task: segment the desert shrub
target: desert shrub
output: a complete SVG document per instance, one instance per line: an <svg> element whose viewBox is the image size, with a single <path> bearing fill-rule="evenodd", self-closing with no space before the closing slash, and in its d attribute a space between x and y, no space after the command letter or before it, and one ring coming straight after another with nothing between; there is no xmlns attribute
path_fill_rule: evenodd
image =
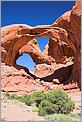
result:
<svg viewBox="0 0 82 122"><path fill-rule="evenodd" d="M75 105L73 101L71 101L71 100L68 95L68 94L58 89L53 89L55 90L52 90L46 93L40 92L35 92L30 95L26 94L26 95L19 96L12 94L6 93L6 97L9 99L15 99L25 103L27 105L33 105L31 104L36 103L37 108L38 106L38 111L39 115L54 114L54 113L63 114L68 114L74 109Z"/></svg>
<svg viewBox="0 0 82 122"><path fill-rule="evenodd" d="M33 107L32 112L38 112L38 108L34 108Z"/></svg>
<svg viewBox="0 0 82 122"><path fill-rule="evenodd" d="M21 95L23 96L15 99L19 99L19 101L23 102L27 105L30 106L32 103L31 99L31 95L25 94L27 95Z"/></svg>
<svg viewBox="0 0 82 122"><path fill-rule="evenodd" d="M31 94L31 99L32 103L36 103L36 106L40 106L38 105L40 104L42 100L44 100L46 96L45 97L45 93L41 92L33 92L32 96Z"/></svg>
<svg viewBox="0 0 82 122"><path fill-rule="evenodd" d="M14 99L21 101L22 100L22 96L19 96L15 95Z"/></svg>
<svg viewBox="0 0 82 122"><path fill-rule="evenodd" d="M40 115L51 114L56 113L56 112L58 109L58 105L54 104L49 101L45 100L43 100L40 104L38 108L39 108L39 112L38 110L39 114Z"/></svg>
<svg viewBox="0 0 82 122"><path fill-rule="evenodd" d="M74 118L68 115L62 114L51 114L53 115L48 115L47 119L50 120L61 120L65 122L70 121L70 122L74 120Z"/></svg>
<svg viewBox="0 0 82 122"><path fill-rule="evenodd" d="M71 101L71 100L65 92L59 90L60 89L53 90L46 94L46 100L43 100L39 106L39 113L41 115L42 114L42 115L44 114L47 113L47 114L53 114L53 113L69 114L74 109L75 105L73 101ZM43 111L47 111L43 113ZM42 109L44 110L42 111ZM41 112L42 111L42 113Z"/></svg>
<svg viewBox="0 0 82 122"><path fill-rule="evenodd" d="M25 94L27 95L18 96L15 94L11 94L7 92L5 95L8 99L15 99L21 101L19 102L23 102L27 105L31 105L32 103L31 99L31 95Z"/></svg>
<svg viewBox="0 0 82 122"><path fill-rule="evenodd" d="M20 99L21 102L23 102L28 105L33 105L31 104L36 103L36 106L38 106L45 97L44 93L40 92L34 92L30 95L26 94L27 95L23 95Z"/></svg>
<svg viewBox="0 0 82 122"><path fill-rule="evenodd" d="M74 109L75 105L73 101L71 101L71 100L68 95L68 94L63 91L62 91L58 89L55 89L51 91L48 95L47 101L48 100L53 103L57 105L58 105L58 110L56 111L57 113L68 114L69 113Z"/></svg>
<svg viewBox="0 0 82 122"><path fill-rule="evenodd" d="M55 103L60 104L61 102L64 103L68 101L69 99L68 98L68 94L58 89L55 89L47 93L46 99L50 101L55 104Z"/></svg>
<svg viewBox="0 0 82 122"><path fill-rule="evenodd" d="M10 96L9 92L6 92L5 95L9 100Z"/></svg>
<svg viewBox="0 0 82 122"><path fill-rule="evenodd" d="M16 94L15 96L15 94L10 94L10 99L15 99Z"/></svg>
<svg viewBox="0 0 82 122"><path fill-rule="evenodd" d="M9 92L6 92L5 95L8 99L15 99L15 96L17 95L13 94L9 94Z"/></svg>

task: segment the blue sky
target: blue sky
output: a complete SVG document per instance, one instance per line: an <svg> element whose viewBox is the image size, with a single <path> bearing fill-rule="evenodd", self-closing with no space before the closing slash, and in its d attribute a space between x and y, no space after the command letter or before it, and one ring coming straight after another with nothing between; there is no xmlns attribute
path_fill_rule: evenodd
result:
<svg viewBox="0 0 82 122"><path fill-rule="evenodd" d="M12 24L27 24L33 26L47 24L51 24L62 15L62 14L71 9L75 2L76 1L45 1L47 2L43 1L35 1L37 2L33 1L5 1L1 2L1 26L4 26ZM17 64L18 64L28 67L30 71L33 71L34 70L34 66L35 64L28 54L25 54L24 52L23 56L19 57L18 61L17 59ZM48 41L48 38L37 38L37 40L39 44L41 50L42 52L44 48Z"/></svg>

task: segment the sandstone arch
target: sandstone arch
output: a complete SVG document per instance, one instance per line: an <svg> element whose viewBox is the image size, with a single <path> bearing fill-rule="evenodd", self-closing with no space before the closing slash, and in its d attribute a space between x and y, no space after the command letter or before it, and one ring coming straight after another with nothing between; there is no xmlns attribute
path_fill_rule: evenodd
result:
<svg viewBox="0 0 82 122"><path fill-rule="evenodd" d="M72 59L73 63L74 61L74 67L71 81L78 83L80 87L80 51L81 47L80 42L80 34L81 28L80 30L81 25L80 18L81 18L80 9L80 2L77 2L73 8L68 12L67 12L62 16L54 23L51 25L45 25L32 27L27 25L17 24L4 27L2 27L1 32L1 38L2 36L1 45L2 52L1 54L2 62L6 64L6 65L13 66L16 68L18 68L18 66L16 64L16 59L25 52L26 53L28 53L33 59L36 64L40 64L45 63L50 65L53 63L65 63L66 65L67 58L71 58L70 63ZM48 37L49 39L49 44L46 50L48 51L47 54L39 50L37 42L37 41L34 39L38 37Z"/></svg>

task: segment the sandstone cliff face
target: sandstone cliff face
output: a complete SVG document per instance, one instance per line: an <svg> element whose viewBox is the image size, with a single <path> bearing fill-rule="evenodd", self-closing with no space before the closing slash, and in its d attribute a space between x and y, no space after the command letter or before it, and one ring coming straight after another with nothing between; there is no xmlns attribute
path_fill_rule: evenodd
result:
<svg viewBox="0 0 82 122"><path fill-rule="evenodd" d="M81 47L80 42L81 44L80 36L81 28L80 30L81 24L80 3L81 2L76 2L75 6L71 10L67 12L59 18L56 22L51 25L45 25L32 27L27 25L20 24L12 25L4 27L1 28L1 52L2 72L2 83L1 81L3 91L13 91L17 92L21 91L26 93L37 90L41 90L45 91L46 87L40 84L40 87L36 79L46 81L52 82L55 78L55 82L62 84L62 83L67 84L69 85L71 82L71 87L73 83L73 88L77 86L78 87L80 87L80 53ZM36 69L35 74L31 74L28 69L22 66L16 65L16 60L24 53L28 53L36 64ZM37 40L34 38L38 38L36 37L47 37L49 38L49 42L43 52L40 51Z"/></svg>
<svg viewBox="0 0 82 122"><path fill-rule="evenodd" d="M49 43L46 47L44 51L44 53L50 55L48 56L52 56L55 59L56 63L64 63L68 62L69 59L71 64L71 60L70 60L71 58L73 62L74 60L74 65L72 73L70 80L71 81L75 83L79 83L78 84L80 88L80 76L81 78L80 71L81 70L80 67L81 67L80 62L81 62L80 59L81 55L80 57L81 43L81 23L80 2L78 1L72 9L72 10L69 11L65 13L59 18L57 19L55 23L52 24L53 28L54 27L58 26L56 27L62 28L62 31L60 31L56 30L57 34L56 32L55 34L53 30L51 31L54 36L53 38L51 35ZM37 72L35 72L39 74L39 72L42 72L38 70L41 70L41 68L39 69L37 66ZM42 70L43 73L43 68ZM55 37L57 38L54 38ZM63 65L62 66L63 68Z"/></svg>
<svg viewBox="0 0 82 122"><path fill-rule="evenodd" d="M68 35L68 37L63 39L65 40L63 41L70 43L69 45L73 53L74 59L74 65L73 74L73 78L74 82L78 82L78 83L80 87L80 76L81 78L80 73L80 66L81 68L80 64L81 60L80 62L81 53L80 55L81 47L81 14L80 10L81 12L80 3L78 0L75 5L72 9L72 10L66 13L56 21L53 25L54 27L55 25L55 24L60 27L65 29L67 31Z"/></svg>

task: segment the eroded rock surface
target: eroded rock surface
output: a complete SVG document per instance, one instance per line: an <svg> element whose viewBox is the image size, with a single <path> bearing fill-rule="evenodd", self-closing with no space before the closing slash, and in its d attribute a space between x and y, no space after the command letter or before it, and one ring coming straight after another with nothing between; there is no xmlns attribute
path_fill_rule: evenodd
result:
<svg viewBox="0 0 82 122"><path fill-rule="evenodd" d="M51 25L41 25L33 27L23 24L18 24L7 26L1 28L1 52L2 70L1 74L2 82L1 80L2 90L5 91L12 91L20 93L20 92L27 93L34 91L40 90L42 91L46 91L50 89L49 84L47 85L43 85L35 79L38 79L38 81L54 82L55 85L56 81L58 84L62 85L63 83L69 86L68 87L70 90L70 83L73 89L74 88L80 88L80 58L81 42L80 38L81 34L81 21L80 6L80 2L76 2L76 3L71 10L65 13L59 18ZM34 74L30 73L28 69L22 66L16 65L16 60L24 53L28 53L32 58L36 65L36 69ZM40 51L37 40L35 39L38 37L47 37L49 38L49 42L46 46L44 51L42 52ZM65 85L61 88L65 89Z"/></svg>
<svg viewBox="0 0 82 122"><path fill-rule="evenodd" d="M15 92L17 94L25 94L30 93L36 91L46 91L48 90L48 86L44 85L46 86L42 86L41 84L34 80L34 78L32 74L30 75L28 71L28 73L24 71L26 70L22 69L19 70L11 66L7 66L4 64L2 64L1 71L1 81L2 91L10 92L8 91L13 92Z"/></svg>
<svg viewBox="0 0 82 122"><path fill-rule="evenodd" d="M72 49L74 60L74 65L73 74L73 78L74 82L78 82L79 87L80 85L80 79L81 81L80 76L81 78L80 72L81 68L80 70L81 66L80 65L81 60L80 62L81 58L80 60L81 56L81 51L80 53L81 47L81 14L80 1L77 1L75 5L76 6L73 6L72 10L67 12L62 16L54 23L53 22L53 26L57 26L62 28L66 30L68 34L69 35L65 38L63 38L64 43L65 42L68 42L71 49ZM63 52L68 52L67 56L72 53L69 51L65 51ZM62 35L61 39L63 37Z"/></svg>
<svg viewBox="0 0 82 122"><path fill-rule="evenodd" d="M80 62L81 58L80 60L81 55L80 50L81 52L81 20L80 5L80 1L77 1L75 5L76 6L73 6L72 10L69 11L65 13L52 24L53 27L58 27L59 27L61 31L58 30L58 28L55 29L55 32L54 29L49 30L49 35L51 32L53 36L50 37L49 44L47 44L44 51L43 52L48 55L53 57L54 58L56 63L59 64L59 62L60 64L61 62L63 68L63 64L62 63L67 64L65 63L70 62L69 64L71 64L71 59L70 61L71 58L74 63L73 70L71 74L71 78L70 81L75 82L73 83L78 84L79 88L81 86L80 82L81 78L80 80L81 74L80 75L81 66L80 64L81 60ZM42 65L42 69L39 65L40 69L37 66L36 69L36 73L41 74L41 69L43 73L43 67ZM53 69L52 67L51 73ZM46 74L45 70L44 71ZM49 74L48 71L47 73ZM55 66L54 68L55 69ZM49 70L50 72L50 69Z"/></svg>

